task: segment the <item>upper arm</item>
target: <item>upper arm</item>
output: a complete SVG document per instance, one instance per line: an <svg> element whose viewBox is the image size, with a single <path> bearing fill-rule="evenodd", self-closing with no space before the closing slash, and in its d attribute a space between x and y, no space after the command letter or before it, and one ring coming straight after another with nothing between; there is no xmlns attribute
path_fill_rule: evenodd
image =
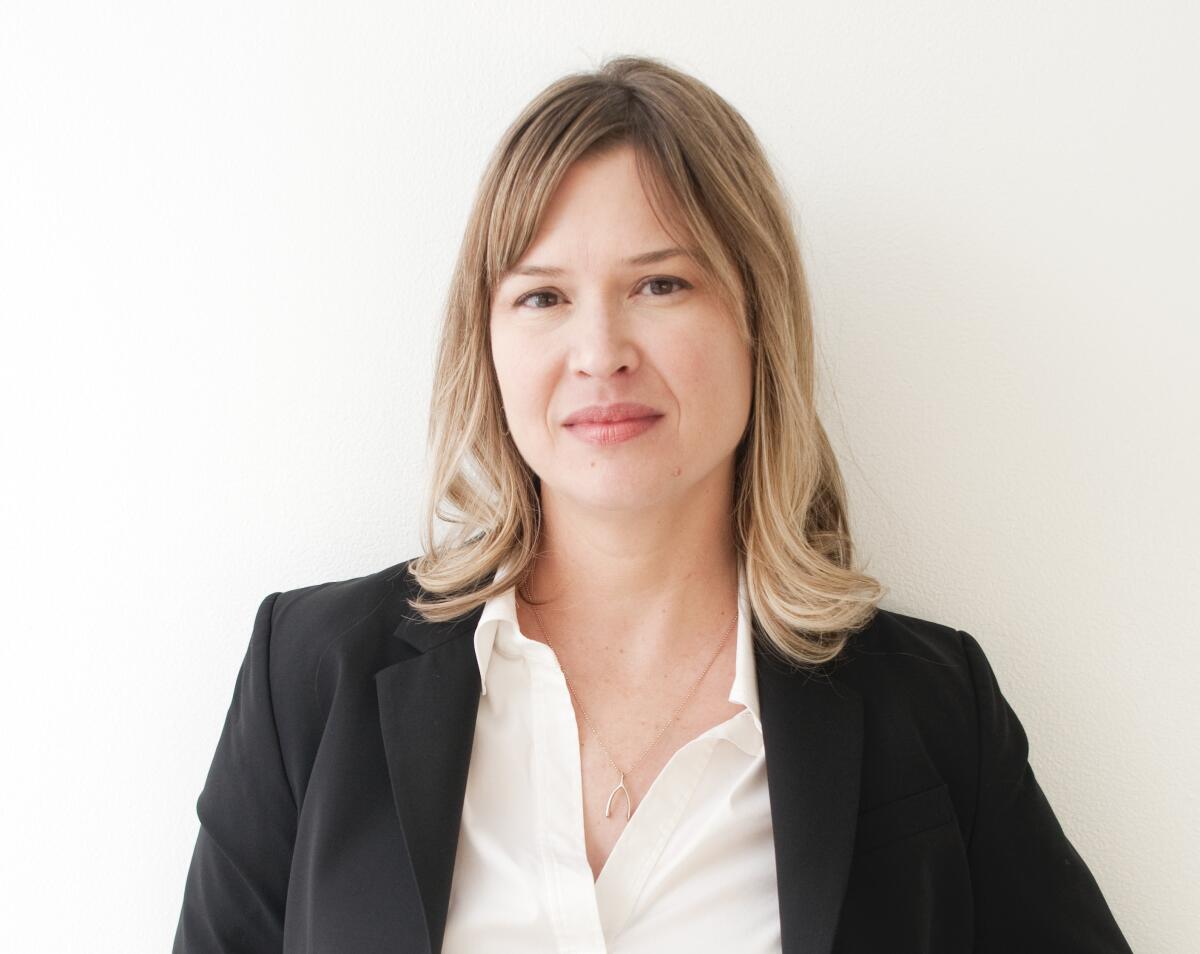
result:
<svg viewBox="0 0 1200 954"><path fill-rule="evenodd" d="M297 821L297 807L280 749L270 677L271 640L275 601L279 594L273 592L260 604L209 771L196 805L200 828L186 881L182 908L172 954L252 952L259 954L282 950L284 909Z"/></svg>
<svg viewBox="0 0 1200 954"><path fill-rule="evenodd" d="M1064 832L1035 777L1028 760L1028 740L1019 719L1003 695L997 679L979 643L969 633L958 632L974 689L977 733L977 804L968 844L975 904L976 948L979 952L1046 951L1097 954L1130 951L1091 872Z"/></svg>

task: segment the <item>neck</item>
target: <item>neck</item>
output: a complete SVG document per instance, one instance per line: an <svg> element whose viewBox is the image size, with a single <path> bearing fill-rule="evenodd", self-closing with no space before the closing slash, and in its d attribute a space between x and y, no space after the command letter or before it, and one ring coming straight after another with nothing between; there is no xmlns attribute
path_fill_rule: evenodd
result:
<svg viewBox="0 0 1200 954"><path fill-rule="evenodd" d="M551 643L562 661L583 677L589 668L619 678L664 671L664 667L710 657L737 612L738 566L727 505L718 501L710 508L694 508L668 515L632 514L629 519L615 519L612 511L590 516L543 498L543 541L523 593L538 601L537 614L520 598L517 607L524 634Z"/></svg>

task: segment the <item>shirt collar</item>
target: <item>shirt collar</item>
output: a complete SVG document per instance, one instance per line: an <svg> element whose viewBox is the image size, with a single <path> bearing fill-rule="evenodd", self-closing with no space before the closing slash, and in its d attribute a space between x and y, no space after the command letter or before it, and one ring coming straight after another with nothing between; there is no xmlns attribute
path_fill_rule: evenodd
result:
<svg viewBox="0 0 1200 954"><path fill-rule="evenodd" d="M743 704L752 717L754 729L749 732L734 730L727 736L748 754L756 754L762 748L762 731L750 610L743 570L739 563L738 578L738 595L739 611L736 627L735 672L728 701ZM516 613L515 588L510 586L486 601L474 633L474 645L479 668L482 694L487 694L487 674L494 650L508 658L518 657L523 653L525 645L533 642L521 633ZM494 577L499 580L508 575L511 565L503 564Z"/></svg>

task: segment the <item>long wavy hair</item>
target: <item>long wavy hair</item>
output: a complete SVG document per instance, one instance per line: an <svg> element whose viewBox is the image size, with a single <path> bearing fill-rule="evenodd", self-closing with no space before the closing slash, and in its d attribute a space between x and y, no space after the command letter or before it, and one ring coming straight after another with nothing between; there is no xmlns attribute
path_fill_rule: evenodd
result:
<svg viewBox="0 0 1200 954"><path fill-rule="evenodd" d="M648 200L670 234L695 251L751 348L754 369L750 420L735 453L733 532L755 622L769 652L795 667L813 667L832 661L873 615L886 587L854 565L843 478L814 403L813 329L808 288L788 203L755 135L740 114L705 84L655 58L625 55L608 58L598 69L567 74L540 92L508 127L489 160L468 221L449 289L436 359L428 432L429 482L421 533L424 553L406 565L423 592L407 604L428 621L459 618L509 586L525 584L536 559L541 522L540 479L529 469L508 432L490 348L490 302L501 276L517 262L533 239L558 183L574 161L631 144ZM440 540L434 537L438 519L450 528Z"/></svg>

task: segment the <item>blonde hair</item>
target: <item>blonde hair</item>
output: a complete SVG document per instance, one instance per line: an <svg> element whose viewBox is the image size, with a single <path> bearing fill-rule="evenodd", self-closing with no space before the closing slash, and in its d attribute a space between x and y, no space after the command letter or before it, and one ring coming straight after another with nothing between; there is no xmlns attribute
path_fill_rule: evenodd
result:
<svg viewBox="0 0 1200 954"><path fill-rule="evenodd" d="M490 349L490 303L496 286L533 240L556 185L573 162L625 144L633 146L639 175L659 220L677 227L702 268L712 275L752 352L754 371L750 422L736 452L733 529L752 612L769 651L800 668L828 663L872 616L886 588L854 566L843 481L835 455L814 407L813 329L807 284L786 200L756 137L740 114L708 86L652 57L615 56L593 71L570 73L537 94L507 129L489 161L474 201L450 286L435 367L428 436L431 471L422 530L423 555L409 561L408 569L428 598L409 599L409 606L431 622L458 618L515 583L522 586L533 567L541 528L540 481L524 461L507 431ZM442 542L433 537L438 518L454 528ZM500 581L494 575L505 564L512 567Z"/></svg>

